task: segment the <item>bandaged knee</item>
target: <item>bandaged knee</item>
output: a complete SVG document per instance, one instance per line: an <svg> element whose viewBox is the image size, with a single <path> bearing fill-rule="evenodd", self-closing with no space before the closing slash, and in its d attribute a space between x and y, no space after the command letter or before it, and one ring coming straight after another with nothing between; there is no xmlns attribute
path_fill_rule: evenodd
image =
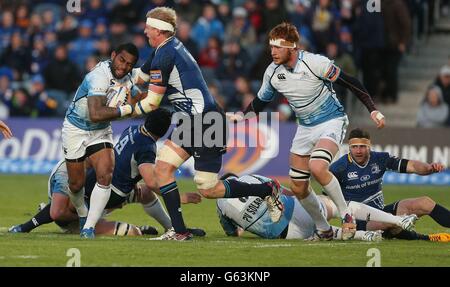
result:
<svg viewBox="0 0 450 287"><path fill-rule="evenodd" d="M320 160L325 161L329 164L332 162L333 158L333 154L329 151L325 149L319 148L316 149L315 148L311 154L310 159L311 160Z"/></svg>
<svg viewBox="0 0 450 287"><path fill-rule="evenodd" d="M196 171L195 178L194 176L194 181L197 187L197 189L209 189L215 187L218 182L218 177L217 173L206 172L202 171Z"/></svg>
<svg viewBox="0 0 450 287"><path fill-rule="evenodd" d="M290 167L289 174L290 178L294 181L309 181L311 174L308 170L301 170Z"/></svg>
<svg viewBox="0 0 450 287"><path fill-rule="evenodd" d="M174 150L169 147L165 145L158 151L157 155L157 159L158 161L162 161L170 164L176 167L177 168L183 164L185 160L178 155Z"/></svg>

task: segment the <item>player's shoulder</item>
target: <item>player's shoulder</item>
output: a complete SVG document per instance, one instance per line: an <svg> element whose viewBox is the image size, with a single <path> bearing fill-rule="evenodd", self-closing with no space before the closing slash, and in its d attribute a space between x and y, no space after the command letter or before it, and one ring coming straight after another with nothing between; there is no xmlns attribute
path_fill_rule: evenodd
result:
<svg viewBox="0 0 450 287"><path fill-rule="evenodd" d="M99 81L103 80L104 81L108 81L110 77L110 73L109 71L111 62L108 60L109 61L104 61L100 62L86 75L86 79L91 82Z"/></svg>
<svg viewBox="0 0 450 287"><path fill-rule="evenodd" d="M387 152L371 151L370 153L370 157L373 159L380 160L384 160L392 156Z"/></svg>
<svg viewBox="0 0 450 287"><path fill-rule="evenodd" d="M331 168L333 172L342 172L346 170L351 162L351 158L350 158L349 154L344 154L346 155L343 155L332 163L330 167L330 170Z"/></svg>
<svg viewBox="0 0 450 287"><path fill-rule="evenodd" d="M266 69L265 73L267 76L272 77L276 71L280 71L278 70L283 69L283 66L281 65L275 64L273 61Z"/></svg>
<svg viewBox="0 0 450 287"><path fill-rule="evenodd" d="M183 44L175 38L168 41L168 42L161 46L157 48L153 56L153 60L172 58L175 54L179 48L178 46Z"/></svg>
<svg viewBox="0 0 450 287"><path fill-rule="evenodd" d="M323 55L319 54L317 54L305 51L300 51L300 55L301 59L309 63L315 63L330 62L330 59L327 57Z"/></svg>

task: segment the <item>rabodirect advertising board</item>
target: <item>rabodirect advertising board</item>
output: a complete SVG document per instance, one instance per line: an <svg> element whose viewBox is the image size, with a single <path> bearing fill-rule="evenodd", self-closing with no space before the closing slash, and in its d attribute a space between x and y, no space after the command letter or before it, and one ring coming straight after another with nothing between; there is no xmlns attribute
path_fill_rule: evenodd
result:
<svg viewBox="0 0 450 287"><path fill-rule="evenodd" d="M262 121L252 121L229 126L228 151L224 158L222 173L229 172L240 174L257 173L269 176L287 177L289 169L289 153L291 142L297 127L296 123L278 123ZM14 118L6 121L13 131L15 137L8 140L0 139L0 173L13 174L49 174L56 162L62 158L61 135L62 119L46 119ZM424 129L386 128L382 130L368 128L372 138L373 150L388 152L399 157L429 162L441 162L447 167L450 163L450 129ZM421 176L388 172L385 176L385 184L419 184L450 185L450 171L426 176ZM123 130L130 125L142 123L139 121L126 120L114 122L113 126L115 141L119 137ZM189 159L178 171L178 176L188 176L193 174L193 160ZM349 150L345 144L341 150L340 156L344 154Z"/></svg>

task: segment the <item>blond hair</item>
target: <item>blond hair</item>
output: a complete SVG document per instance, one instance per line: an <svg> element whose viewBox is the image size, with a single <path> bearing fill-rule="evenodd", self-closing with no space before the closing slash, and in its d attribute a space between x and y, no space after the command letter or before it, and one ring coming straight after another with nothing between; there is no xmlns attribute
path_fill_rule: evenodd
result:
<svg viewBox="0 0 450 287"><path fill-rule="evenodd" d="M167 31L163 31L161 32L167 33L171 36L172 36L177 32L175 32L177 28L177 16L175 10L171 8L167 7L157 7L147 12L146 17L149 18L154 18L160 20L161 20L170 24L174 27L174 32Z"/></svg>

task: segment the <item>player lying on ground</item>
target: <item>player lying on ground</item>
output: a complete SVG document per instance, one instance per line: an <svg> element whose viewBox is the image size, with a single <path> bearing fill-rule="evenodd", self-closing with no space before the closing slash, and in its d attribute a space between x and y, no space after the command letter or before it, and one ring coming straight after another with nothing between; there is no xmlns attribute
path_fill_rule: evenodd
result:
<svg viewBox="0 0 450 287"><path fill-rule="evenodd" d="M382 182L384 173L388 170L400 173L412 173L420 175L427 175L443 171L445 167L439 163L426 163L414 160L400 159L393 156L386 152L379 152L371 151L370 133L360 129L353 129L349 135L349 153L343 156L331 165L330 171L335 175L339 182L346 200L351 201L360 202L395 215L414 214L420 217L424 215L428 215L436 222L445 228L450 228L450 211L444 207L436 203L430 198L426 196L417 198L410 198L401 200L385 206L382 188ZM364 221L357 222L358 229L365 230L386 230L382 236L413 240L419 239L428 240L435 239L427 235L418 234L411 231L402 231L394 226L372 220L367 223Z"/></svg>
<svg viewBox="0 0 450 287"><path fill-rule="evenodd" d="M157 147L155 142L166 133L171 124L171 113L164 109L158 109L148 114L144 124L129 127L125 129L114 149L115 159L116 164L114 169L111 188L112 192L106 205L107 210L118 208L129 202L138 202L142 204L146 213L157 220L168 231L172 226L170 219L158 199L151 190L157 190L154 174L154 167ZM68 179L66 166L62 160L54 169L49 180L49 195L52 204L46 206L35 218L24 224L11 228L12 232L22 229L23 232L29 232L33 227L54 221L59 222L71 222L78 219L76 211L73 207L68 196ZM96 181L95 171L91 168L87 173L85 185L88 198L90 197ZM191 202L196 203L200 202L201 198L197 193L182 194L181 201L185 203ZM145 183L143 187L136 189L136 185L142 178ZM108 224L108 232L112 232L112 224ZM105 234L103 229L101 234Z"/></svg>
<svg viewBox="0 0 450 287"><path fill-rule="evenodd" d="M290 239L301 239L318 238L313 235L317 231L313 220L300 203L296 200L291 191L281 186L283 192L278 199L284 204L284 209L281 216L280 221L275 223L271 220L267 210L266 202L257 197L247 197L235 199L217 199L217 210L221 224L227 235L232 236L239 236L245 230L264 238L271 239L281 238ZM409 230L413 229L417 217L413 215L401 217L392 215L363 204L354 202L348 202L349 210L358 219L365 219L369 216L379 221L386 222L396 225L403 229ZM341 218L335 203L325 196L318 196L322 214L329 220L333 218ZM354 238L358 240L370 241L381 240L381 231L356 231ZM238 178L234 175L228 174L223 177L233 177L240 181L246 182L250 184L254 184L270 180L269 178L259 175L246 175ZM333 226L333 239L342 239L342 229Z"/></svg>

